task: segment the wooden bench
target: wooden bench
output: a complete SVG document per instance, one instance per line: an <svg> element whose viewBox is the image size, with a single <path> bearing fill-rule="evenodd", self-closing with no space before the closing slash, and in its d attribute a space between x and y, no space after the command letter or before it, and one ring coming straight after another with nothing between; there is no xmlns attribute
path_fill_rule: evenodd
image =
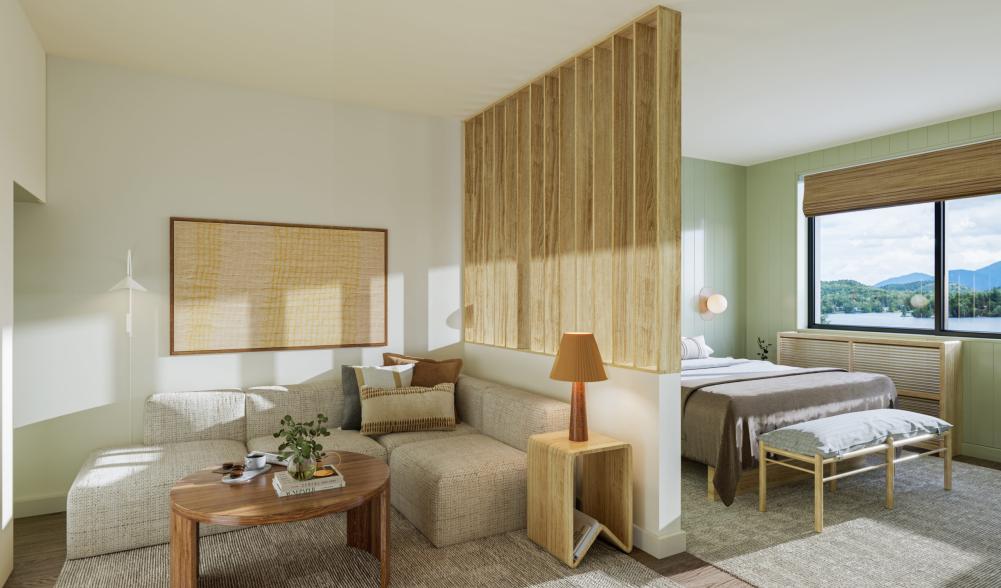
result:
<svg viewBox="0 0 1001 588"><path fill-rule="evenodd" d="M816 532L822 532L824 524L824 484L830 482L830 492L835 492L838 479L882 468L886 469L886 509L894 508L894 477L896 464L929 455L944 454L944 490L952 490L952 434L951 425L941 421L947 428L941 431L905 436L888 433L883 440L877 439L863 447L831 455L829 451L815 451L812 455L784 444L779 437L771 434L762 435L759 439L759 512L766 512L768 464L774 464L813 476L814 483L814 527ZM836 471L838 464L848 460L856 459L878 453L885 453L885 462L841 472ZM938 448L896 457L896 452L899 447L938 441ZM826 422L837 418L841 427L850 420L849 414L821 419L803 424L822 431ZM914 417L935 418L904 411L884 409L878 411L866 411L850 414L863 419L867 413L888 412L902 413ZM768 456L769 454L786 458L780 459ZM866 423L867 430L872 429L871 423ZM829 471L825 476L825 465Z"/></svg>

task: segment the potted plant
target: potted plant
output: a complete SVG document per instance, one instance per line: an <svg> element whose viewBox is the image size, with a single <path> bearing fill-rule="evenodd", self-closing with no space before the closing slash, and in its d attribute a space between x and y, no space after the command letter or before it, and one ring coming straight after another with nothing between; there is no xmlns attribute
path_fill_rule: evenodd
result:
<svg viewBox="0 0 1001 588"><path fill-rule="evenodd" d="M276 438L285 438L278 448L278 453L284 460L288 460L288 473L296 480L308 480L312 478L317 468L317 464L324 456L323 446L318 442L317 437L329 436L329 432L324 425L329 419L323 414L318 414L314 421L302 422L297 422L289 415L284 416L280 423L281 429L272 435Z"/></svg>
<svg viewBox="0 0 1001 588"><path fill-rule="evenodd" d="M758 353L759 359L764 360L769 360L769 351L773 344L767 342L759 336L757 342L759 349Z"/></svg>

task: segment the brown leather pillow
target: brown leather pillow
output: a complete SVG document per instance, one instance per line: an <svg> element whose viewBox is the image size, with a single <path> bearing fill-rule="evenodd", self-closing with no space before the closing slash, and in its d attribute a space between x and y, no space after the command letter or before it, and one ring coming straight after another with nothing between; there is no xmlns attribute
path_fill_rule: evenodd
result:
<svg viewBox="0 0 1001 588"><path fill-rule="evenodd" d="M427 387L432 387L442 383L457 383L462 366L462 359L453 359L437 361L435 360L390 353L383 353L384 365L415 364L411 384L412 386Z"/></svg>

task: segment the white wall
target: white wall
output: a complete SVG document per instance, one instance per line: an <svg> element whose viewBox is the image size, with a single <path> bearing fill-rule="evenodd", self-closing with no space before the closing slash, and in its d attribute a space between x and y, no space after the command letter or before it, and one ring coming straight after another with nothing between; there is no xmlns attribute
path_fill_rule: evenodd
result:
<svg viewBox="0 0 1001 588"><path fill-rule="evenodd" d="M391 113L51 57L48 66L49 196L47 205L17 204L16 214L15 321L15 414L19 447L15 465L15 495L18 515L62 509L65 493L85 455L97 447L129 443L128 341L123 330L127 293L106 291L123 276L125 249L134 249L136 279L150 291L135 295L133 440L141 441L142 400L152 392L298 382L335 373L344 362L379 361L382 349L344 349L170 357L169 352L169 293L168 216L182 216L381 227L389 228L389 350L456 355L458 340L461 186L461 135L458 121Z"/></svg>
<svg viewBox="0 0 1001 588"><path fill-rule="evenodd" d="M605 365L608 381L587 384L587 409L590 429L631 443L633 447L634 489L634 539L637 546L648 553L660 558L685 551L685 535L681 528L680 446L680 381L677 374L660 374ZM464 373L507 384L569 402L570 384L549 379L553 356L470 343L464 346Z"/></svg>
<svg viewBox="0 0 1001 588"><path fill-rule="evenodd" d="M12 482L12 412L13 380L12 376L13 282L14 245L13 238L13 198L45 199L45 167L45 54L35 34L16 0L0 0L0 78L5 82L0 88L0 584L5 582L13 567Z"/></svg>

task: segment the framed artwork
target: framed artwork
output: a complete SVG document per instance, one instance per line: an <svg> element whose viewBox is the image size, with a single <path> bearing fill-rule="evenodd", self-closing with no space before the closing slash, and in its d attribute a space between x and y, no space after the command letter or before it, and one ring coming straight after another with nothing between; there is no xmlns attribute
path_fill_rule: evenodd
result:
<svg viewBox="0 0 1001 588"><path fill-rule="evenodd" d="M387 341L387 258L388 230L381 229L185 218L170 218L170 355L372 346L385 346Z"/></svg>

